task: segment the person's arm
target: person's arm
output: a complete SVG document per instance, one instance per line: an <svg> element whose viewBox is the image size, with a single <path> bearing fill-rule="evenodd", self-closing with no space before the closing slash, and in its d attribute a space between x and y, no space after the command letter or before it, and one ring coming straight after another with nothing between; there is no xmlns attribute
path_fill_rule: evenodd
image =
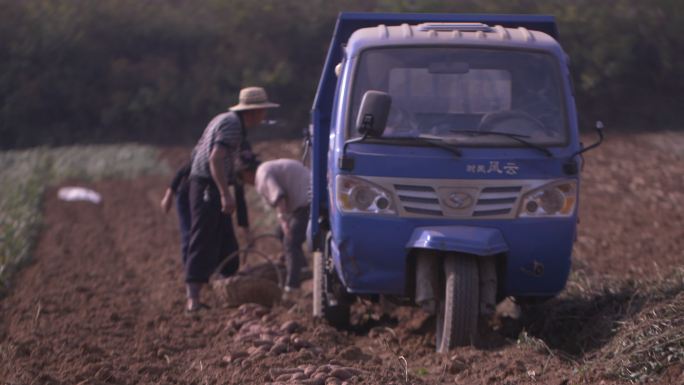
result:
<svg viewBox="0 0 684 385"><path fill-rule="evenodd" d="M289 215L287 209L287 201L286 192L277 180L274 174L268 169L263 169L260 167L257 171L258 174L263 173L261 178L256 177L261 180L257 189L257 190L276 211L277 218L284 235L287 237L289 236Z"/></svg>
<svg viewBox="0 0 684 385"><path fill-rule="evenodd" d="M285 237L290 237L289 218L289 214L287 211L287 201L285 197L281 196L277 201L275 206L278 219L282 230Z"/></svg>
<svg viewBox="0 0 684 385"><path fill-rule="evenodd" d="M162 210L164 213L168 213L171 207L174 194L174 190L171 189L173 188L167 188L165 192L165 194L161 201L160 206Z"/></svg>
<svg viewBox="0 0 684 385"><path fill-rule="evenodd" d="M180 185L184 180L188 178L191 170L191 162L189 161L182 166L178 169L171 183L170 188L176 194Z"/></svg>
<svg viewBox="0 0 684 385"><path fill-rule="evenodd" d="M221 198L222 213L231 214L235 209L235 201L229 189L228 178L226 171L233 171L231 170L225 170L225 159L233 159L234 151L238 150L242 134L242 128L240 120L236 114L229 113L226 114L216 130L215 134L212 138L212 149L209 160L210 172L219 190Z"/></svg>
<svg viewBox="0 0 684 385"><path fill-rule="evenodd" d="M172 200L174 196L177 192L179 187L183 180L188 178L191 170L191 162L187 161L182 167L178 169L170 185L165 192L164 196L161 201L160 206L164 213L168 213L172 205Z"/></svg>
<svg viewBox="0 0 684 385"><path fill-rule="evenodd" d="M235 202L230 192L225 171L224 160L228 155L228 151L224 145L215 145L211 152L209 160L210 171L213 179L220 193L221 205L221 211L226 214L231 214L235 208Z"/></svg>

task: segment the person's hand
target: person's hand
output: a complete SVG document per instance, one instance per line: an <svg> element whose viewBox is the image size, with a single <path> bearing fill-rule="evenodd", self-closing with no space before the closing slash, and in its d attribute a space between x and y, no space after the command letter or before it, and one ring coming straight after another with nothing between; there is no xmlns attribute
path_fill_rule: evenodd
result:
<svg viewBox="0 0 684 385"><path fill-rule="evenodd" d="M171 207L172 203L172 199L173 193L171 189L167 189L164 196L161 201L160 205L161 209L164 213L168 213Z"/></svg>
<svg viewBox="0 0 684 385"><path fill-rule="evenodd" d="M252 243L253 239L251 231L249 228L250 227L239 227L242 237L247 244L248 245L250 245Z"/></svg>
<svg viewBox="0 0 684 385"><path fill-rule="evenodd" d="M235 208L235 203L234 198L230 195L221 195L220 200L221 198L221 211L225 214L231 214L234 212Z"/></svg>

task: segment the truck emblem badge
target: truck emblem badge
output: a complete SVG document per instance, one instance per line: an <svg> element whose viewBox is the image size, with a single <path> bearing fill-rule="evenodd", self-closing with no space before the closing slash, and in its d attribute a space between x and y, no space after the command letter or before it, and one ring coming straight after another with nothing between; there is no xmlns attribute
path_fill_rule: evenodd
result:
<svg viewBox="0 0 684 385"><path fill-rule="evenodd" d="M461 209L469 207L472 203L472 199L470 195L466 193L462 192L454 192L448 195L447 205L453 208L457 209Z"/></svg>
<svg viewBox="0 0 684 385"><path fill-rule="evenodd" d="M479 174L499 174L516 175L518 174L519 166L514 162L508 162L501 166L499 161L489 161L489 165L481 164L470 164L466 165L466 172L470 173Z"/></svg>

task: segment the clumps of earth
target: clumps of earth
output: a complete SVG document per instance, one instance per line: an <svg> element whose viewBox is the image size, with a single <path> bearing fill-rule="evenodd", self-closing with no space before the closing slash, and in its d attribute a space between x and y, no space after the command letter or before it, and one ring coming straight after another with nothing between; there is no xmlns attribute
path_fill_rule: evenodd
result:
<svg viewBox="0 0 684 385"><path fill-rule="evenodd" d="M334 358L329 358L328 351L322 347L333 341L344 339L344 333L322 323L316 325L313 330L294 320L279 321L278 317L266 306L253 303L245 303L234 310L231 318L226 324L225 330L232 335L232 343L222 359L225 365L239 369L234 371L248 371L253 367L261 367L266 358L271 363L273 358L279 358L280 362L293 364L288 366L269 368L264 380L270 384L337 385L361 383L368 371L353 365L361 361L378 361L355 346L348 346L338 351ZM293 305L292 312L297 312L298 305Z"/></svg>

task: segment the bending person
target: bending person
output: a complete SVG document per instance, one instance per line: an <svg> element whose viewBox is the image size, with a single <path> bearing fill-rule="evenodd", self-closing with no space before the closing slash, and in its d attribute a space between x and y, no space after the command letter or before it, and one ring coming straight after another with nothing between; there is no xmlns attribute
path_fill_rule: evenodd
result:
<svg viewBox="0 0 684 385"><path fill-rule="evenodd" d="M305 257L302 250L302 245L306 239L306 230L309 218L310 192L310 171L298 161L290 159L277 159L261 163L254 157L248 160L243 157L240 162L240 173L246 184L254 185L257 192L271 207L275 208L283 235L282 241L285 253L286 273L285 292L288 293L300 288L300 272L307 264Z"/></svg>

